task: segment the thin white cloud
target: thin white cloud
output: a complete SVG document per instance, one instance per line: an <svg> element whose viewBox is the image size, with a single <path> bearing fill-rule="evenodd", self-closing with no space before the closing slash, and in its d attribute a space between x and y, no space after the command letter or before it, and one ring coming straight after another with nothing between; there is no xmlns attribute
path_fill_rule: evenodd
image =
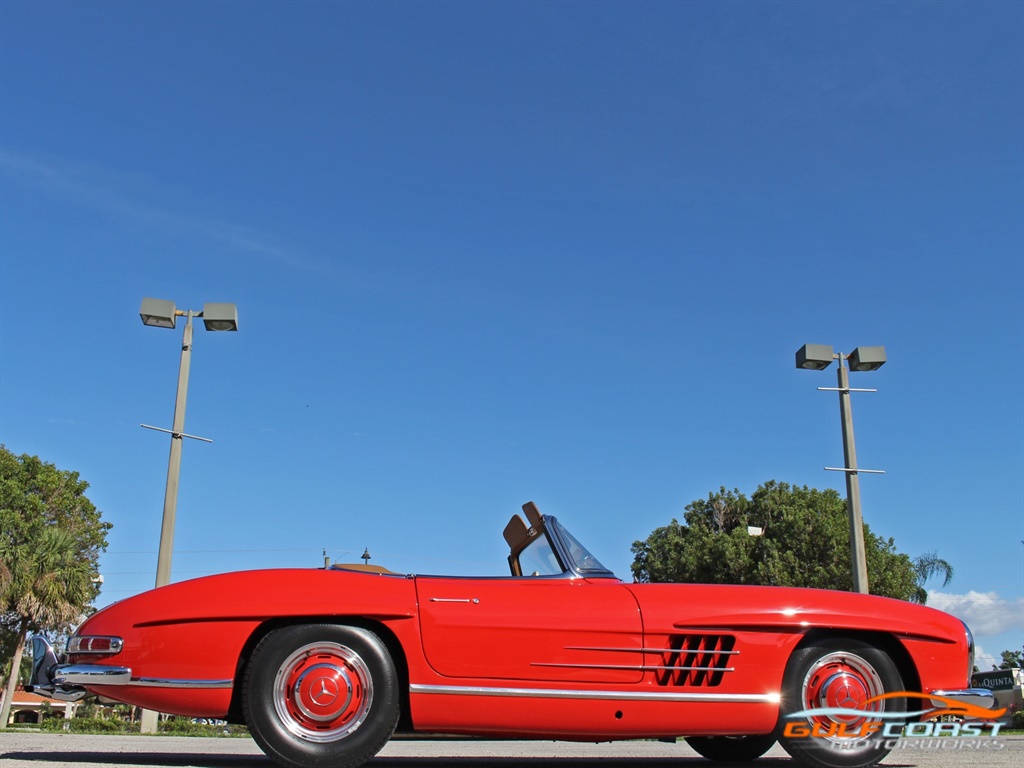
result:
<svg viewBox="0 0 1024 768"><path fill-rule="evenodd" d="M981 671L988 671L994 666L998 666L1000 659L998 659L992 654L986 651L981 645L976 643L975 666Z"/></svg>
<svg viewBox="0 0 1024 768"><path fill-rule="evenodd" d="M976 637L993 636L1008 631L1024 629L1024 598L1019 597L1012 601L1004 599L995 592L978 592L972 590L965 594L944 593L936 590L929 590L927 605L949 613L965 621Z"/></svg>
<svg viewBox="0 0 1024 768"><path fill-rule="evenodd" d="M31 155L4 150L0 152L0 171L8 181L14 179L54 196L74 201L94 208L113 217L131 220L174 236L206 239L240 252L258 256L292 267L322 271L328 266L275 245L266 234L235 224L176 213L164 207L147 205L138 201L138 194L126 194L121 188L138 185L127 177L116 177L103 169L50 160L42 160Z"/></svg>

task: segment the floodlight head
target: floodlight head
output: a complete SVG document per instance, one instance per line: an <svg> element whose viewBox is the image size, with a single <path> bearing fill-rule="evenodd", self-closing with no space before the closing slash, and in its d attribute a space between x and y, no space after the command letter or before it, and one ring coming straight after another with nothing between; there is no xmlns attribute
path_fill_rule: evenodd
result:
<svg viewBox="0 0 1024 768"><path fill-rule="evenodd" d="M885 346L872 346L870 347L858 347L848 356L849 366L851 371L874 371L881 367L886 361Z"/></svg>
<svg viewBox="0 0 1024 768"><path fill-rule="evenodd" d="M205 303L202 314L204 324L207 331L238 331L237 306L232 303Z"/></svg>
<svg viewBox="0 0 1024 768"><path fill-rule="evenodd" d="M141 305L140 314L143 323L148 326L175 329L176 313L176 308L173 301L148 298L144 298Z"/></svg>
<svg viewBox="0 0 1024 768"><path fill-rule="evenodd" d="M816 370L823 370L831 364L834 358L833 348L831 345L805 344L796 354L796 367L801 369Z"/></svg>

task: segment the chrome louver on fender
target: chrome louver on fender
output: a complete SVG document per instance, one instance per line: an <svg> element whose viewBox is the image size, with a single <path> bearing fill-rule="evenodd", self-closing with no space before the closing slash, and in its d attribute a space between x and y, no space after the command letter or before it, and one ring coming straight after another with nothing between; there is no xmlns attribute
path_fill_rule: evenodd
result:
<svg viewBox="0 0 1024 768"><path fill-rule="evenodd" d="M670 636L668 648L627 648L566 646L567 651L619 652L627 654L661 655L660 663L593 664L582 662L533 662L530 666L567 668L634 670L644 672L653 672L658 685L669 687L714 687L720 684L726 672L736 671L735 661L740 652L734 649L735 639L734 635L714 634L680 634Z"/></svg>
<svg viewBox="0 0 1024 768"><path fill-rule="evenodd" d="M676 686L714 687L720 684L726 672L735 671L735 664L739 651L734 650L735 637L731 635L715 634L688 634L669 637L670 650L665 654L666 662L666 669L656 677L659 685Z"/></svg>

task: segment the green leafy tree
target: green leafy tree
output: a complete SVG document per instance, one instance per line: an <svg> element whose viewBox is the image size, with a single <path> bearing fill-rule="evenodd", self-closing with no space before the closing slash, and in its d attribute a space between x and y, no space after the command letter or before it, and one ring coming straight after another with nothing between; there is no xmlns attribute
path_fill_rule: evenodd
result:
<svg viewBox="0 0 1024 768"><path fill-rule="evenodd" d="M820 490L770 481L761 485L749 499L737 490L722 489L686 506L683 524L674 519L669 525L654 530L646 540L634 542L632 572L639 582L723 583L790 586L853 590L847 504L834 489ZM873 535L865 524L865 548L871 593L907 600L916 595L917 581L913 561L906 555L896 551L894 540ZM760 535L750 535L748 526L762 529Z"/></svg>
<svg viewBox="0 0 1024 768"><path fill-rule="evenodd" d="M1015 651L1005 650L1001 653L1001 660L998 669L1011 669L1024 667L1024 663L1022 663L1022 656L1024 653L1020 650Z"/></svg>
<svg viewBox="0 0 1024 768"><path fill-rule="evenodd" d="M101 514L85 495L88 485L76 472L64 471L31 455L16 456L0 444L0 648L4 653L2 668L7 680L3 705L0 709L0 728L6 727L11 700L17 683L27 635L31 632L65 632L79 622L98 593L98 557L107 546L106 535L111 525L102 521Z"/></svg>

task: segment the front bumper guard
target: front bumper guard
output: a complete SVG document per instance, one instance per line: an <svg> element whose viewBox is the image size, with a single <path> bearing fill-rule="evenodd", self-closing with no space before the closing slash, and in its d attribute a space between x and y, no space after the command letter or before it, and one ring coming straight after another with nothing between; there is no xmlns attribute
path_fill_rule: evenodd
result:
<svg viewBox="0 0 1024 768"><path fill-rule="evenodd" d="M54 650L48 641L40 636L32 636L33 667L29 685L25 686L26 691L62 701L77 701L89 694L85 686L101 685L106 686L124 685L131 682L132 672L130 668L120 666L61 664Z"/></svg>
<svg viewBox="0 0 1024 768"><path fill-rule="evenodd" d="M993 709L996 705L996 700L992 691L988 689L976 688L949 690L933 690L930 695L947 699L951 699L964 704L985 709ZM947 702L937 699L932 699L932 705L938 707L946 706Z"/></svg>

